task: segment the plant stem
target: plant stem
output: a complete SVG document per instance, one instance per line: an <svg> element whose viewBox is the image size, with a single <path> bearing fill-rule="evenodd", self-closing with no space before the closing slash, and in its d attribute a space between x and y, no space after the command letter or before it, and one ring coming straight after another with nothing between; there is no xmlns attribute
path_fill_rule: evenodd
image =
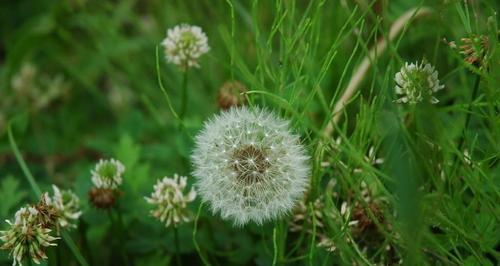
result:
<svg viewBox="0 0 500 266"><path fill-rule="evenodd" d="M178 266L180 266L181 265L180 254L179 244L178 229L175 225L173 229L174 233L175 249L176 262Z"/></svg>
<svg viewBox="0 0 500 266"><path fill-rule="evenodd" d="M192 236L194 245L204 265L209 266L211 265L207 258L203 255L198 243L196 239L196 235L198 227L198 222L199 218L203 205L203 203L200 203L195 219L194 223L194 227Z"/></svg>
<svg viewBox="0 0 500 266"><path fill-rule="evenodd" d="M481 75L477 75L476 78L473 89L472 96L468 108L465 123L462 135L459 141L458 147L459 151L461 151L463 147L465 139L466 132L468 128L470 122L472 109L472 103L474 102L478 92L479 84L480 86Z"/></svg>
<svg viewBox="0 0 500 266"><path fill-rule="evenodd" d="M187 100L188 96L187 87L188 73L188 69L184 70L182 84L182 93L180 117L181 120L183 120L186 112Z"/></svg>
<svg viewBox="0 0 500 266"><path fill-rule="evenodd" d="M118 219L119 238L122 243L124 243L126 242L126 238L125 237L126 233L124 228L124 224L120 209L119 210L118 203L115 209L114 209ZM129 264L129 260L126 252L124 248L120 247L120 252L125 265L128 266Z"/></svg>
<svg viewBox="0 0 500 266"><path fill-rule="evenodd" d="M17 161L21 168L33 191L37 197L41 197L41 191L38 185L34 179L21 154L15 141L14 137L12 133L11 122L9 122L7 132L8 130L8 136L11 148L12 149ZM66 243L73 254L75 258L81 266L88 266L88 264L71 237L64 230L61 234L63 239Z"/></svg>
<svg viewBox="0 0 500 266"><path fill-rule="evenodd" d="M278 226L276 222L274 229L273 227L273 251L274 249L273 260L272 264L273 266L277 265L278 255L279 251L278 253L277 235L277 228Z"/></svg>

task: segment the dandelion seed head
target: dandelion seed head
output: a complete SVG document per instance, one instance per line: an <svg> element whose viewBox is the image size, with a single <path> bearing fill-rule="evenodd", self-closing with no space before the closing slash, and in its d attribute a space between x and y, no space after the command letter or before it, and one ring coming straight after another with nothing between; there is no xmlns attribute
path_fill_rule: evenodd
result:
<svg viewBox="0 0 500 266"><path fill-rule="evenodd" d="M274 219L280 218L291 211L295 204L302 196L307 187L310 169L308 163L308 157L297 135L290 133L287 121L281 119L271 112L258 108L239 107L222 112L206 123L203 129L196 139L196 147L192 156L194 164L194 175L197 179L196 187L203 200L209 203L214 213L220 213L223 219L228 219L240 226L252 221L258 224ZM225 153L218 152L225 149Z"/></svg>
<svg viewBox="0 0 500 266"><path fill-rule="evenodd" d="M444 88L444 85L440 85L440 82L438 78L438 72L429 63L421 62L422 63L415 62L410 64L406 63L395 76L396 85L395 90L396 94L400 95L401 97L395 101L398 103L403 103L416 104L427 98L429 99L431 103L435 103L440 102L432 95L436 92Z"/></svg>
<svg viewBox="0 0 500 266"><path fill-rule="evenodd" d="M211 49L208 45L208 39L206 35L200 27L182 24L167 30L167 37L162 41L167 61L179 66L184 70L190 67L199 67L198 61L201 56L209 51Z"/></svg>

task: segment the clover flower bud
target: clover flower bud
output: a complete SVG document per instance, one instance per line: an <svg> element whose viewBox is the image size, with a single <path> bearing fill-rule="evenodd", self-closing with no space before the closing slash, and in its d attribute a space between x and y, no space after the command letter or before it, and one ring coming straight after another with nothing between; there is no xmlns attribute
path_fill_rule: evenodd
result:
<svg viewBox="0 0 500 266"><path fill-rule="evenodd" d="M226 110L232 107L236 107L244 105L246 103L246 99L243 94L247 92L246 87L241 83L237 81L229 81L224 83L220 89L218 94L217 101L219 108Z"/></svg>
<svg viewBox="0 0 500 266"><path fill-rule="evenodd" d="M119 161L114 159L104 160L102 158L91 172L92 176L91 178L93 183L95 187L99 188L110 189L115 189L122 184L122 176L125 170L124 165Z"/></svg>
<svg viewBox="0 0 500 266"><path fill-rule="evenodd" d="M175 173L173 178L165 177L157 182L154 186L154 190L150 197L145 197L146 201L157 208L151 211L152 216L156 217L168 227L172 225L176 226L181 223L190 221L190 217L187 208L187 204L195 199L196 193L192 188L187 194L183 194L187 184L187 178L176 174Z"/></svg>
<svg viewBox="0 0 500 266"><path fill-rule="evenodd" d="M440 85L440 82L438 78L438 72L429 64L422 61L421 63L416 62L409 64L407 62L395 76L396 85L395 90L396 93L402 97L396 100L397 103L404 103L415 104L421 102L424 98L428 98L432 104L439 102L439 100L433 96L434 93L444 88L444 85Z"/></svg>
<svg viewBox="0 0 500 266"><path fill-rule="evenodd" d="M167 36L161 43L164 48L166 59L169 62L179 66L184 71L191 67L199 67L198 61L201 56L209 51L211 49L208 45L208 39L206 35L200 27L182 24L167 30Z"/></svg>

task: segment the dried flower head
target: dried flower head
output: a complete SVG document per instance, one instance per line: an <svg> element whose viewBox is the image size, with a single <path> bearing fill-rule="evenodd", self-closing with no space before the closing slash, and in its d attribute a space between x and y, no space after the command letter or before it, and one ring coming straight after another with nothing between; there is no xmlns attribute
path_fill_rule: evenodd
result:
<svg viewBox="0 0 500 266"><path fill-rule="evenodd" d="M4 242L0 249L9 249L13 260L13 265L22 265L23 258L31 258L38 265L42 259L47 259L44 249L47 247L56 245L53 241L59 239L50 235L51 230L42 226L39 222L39 212L36 208L29 206L22 208L16 212L14 223L8 220L6 221L11 227L5 231L0 231L0 239Z"/></svg>
<svg viewBox="0 0 500 266"><path fill-rule="evenodd" d="M485 65L485 58L489 48L489 40L487 36L481 35L472 35L469 37L461 38L461 42L459 46L454 41L448 42L445 38L445 42L453 49L458 49L459 53L463 55L465 62L466 62L477 67L481 67Z"/></svg>
<svg viewBox="0 0 500 266"><path fill-rule="evenodd" d="M261 224L266 221L278 218L291 211L297 201L302 197L307 186L310 169L307 156L298 136L290 133L287 121L281 119L269 111L257 108L240 107L224 111L205 124L204 128L196 139L196 147L192 156L194 164L194 175L197 179L196 187L203 200L209 202L214 213L220 213L223 219L232 219L236 225L243 225L251 221Z"/></svg>
<svg viewBox="0 0 500 266"><path fill-rule="evenodd" d="M51 228L57 224L60 217L58 216L60 216L59 212L53 204L52 206L52 200L47 192L46 192L42 194L40 199L37 205L33 206L38 212L38 221L41 226L45 228Z"/></svg>
<svg viewBox="0 0 500 266"><path fill-rule="evenodd" d="M120 161L113 159L105 160L101 159L92 171L91 170L93 184L98 188L111 189L115 189L122 184L122 176L125 170L124 165Z"/></svg>
<svg viewBox="0 0 500 266"><path fill-rule="evenodd" d="M444 85L439 85L438 72L431 65L423 61L419 64L418 62L409 64L407 62L395 76L396 87L395 88L396 94L403 96L395 101L395 102L414 104L421 102L424 98L428 98L432 104L439 102L432 94L444 88Z"/></svg>
<svg viewBox="0 0 500 266"><path fill-rule="evenodd" d="M164 223L166 227L172 225L176 226L183 222L188 222L190 219L187 209L187 204L195 199L197 193L192 189L184 196L184 190L187 184L187 178L176 174L175 173L173 178L165 177L157 182L154 187L154 190L150 197L145 198L148 203L156 206L155 210L151 211L152 216L157 218Z"/></svg>
<svg viewBox="0 0 500 266"><path fill-rule="evenodd" d="M236 107L244 105L246 103L246 99L243 94L247 91L246 87L241 83L237 81L228 81L223 84L224 85L220 88L217 100L218 106L222 109L226 110L232 107Z"/></svg>
<svg viewBox="0 0 500 266"><path fill-rule="evenodd" d="M199 67L198 60L203 54L207 53L211 49L208 45L208 39L207 37L200 27L182 24L167 30L167 37L162 41L167 61L181 67L181 69L186 70L190 67Z"/></svg>
<svg viewBox="0 0 500 266"><path fill-rule="evenodd" d="M72 227L77 227L73 222L79 219L82 213L80 209L80 202L78 196L69 190L60 190L57 186L53 185L54 194L51 200L50 204L55 207L58 212L57 226L61 228Z"/></svg>
<svg viewBox="0 0 500 266"><path fill-rule="evenodd" d="M463 44L459 46L460 52L465 58L465 61L469 63L474 65L479 66L483 65L484 58L489 47L489 41L487 36L481 35L474 35L469 38L461 38L462 43Z"/></svg>
<svg viewBox="0 0 500 266"><path fill-rule="evenodd" d="M89 199L93 206L99 209L108 209L114 206L117 196L119 196L119 192L113 189L103 188L99 188L93 187L88 193Z"/></svg>

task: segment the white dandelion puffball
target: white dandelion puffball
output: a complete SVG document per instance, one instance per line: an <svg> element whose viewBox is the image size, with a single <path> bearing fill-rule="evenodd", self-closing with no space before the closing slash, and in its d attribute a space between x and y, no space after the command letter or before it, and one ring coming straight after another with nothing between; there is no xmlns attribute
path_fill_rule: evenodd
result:
<svg viewBox="0 0 500 266"><path fill-rule="evenodd" d="M211 49L208 45L208 39L207 37L200 27L182 24L167 30L167 37L160 43L163 45L167 61L179 66L184 70L190 67L199 67L198 60L203 54L207 53Z"/></svg>
<svg viewBox="0 0 500 266"><path fill-rule="evenodd" d="M92 181L97 188L111 189L115 189L122 184L122 176L125 170L124 165L120 161L113 159L105 160L101 159L97 164L93 170L91 171L92 177L91 176Z"/></svg>
<svg viewBox="0 0 500 266"><path fill-rule="evenodd" d="M428 98L432 104L439 102L432 94L444 88L444 85L440 85L440 82L438 78L438 72L429 63L421 62L422 63L415 62L410 64L406 63L395 76L396 87L395 88L396 93L402 97L395 102L414 104L421 102L424 98Z"/></svg>
<svg viewBox="0 0 500 266"><path fill-rule="evenodd" d="M308 157L297 135L290 133L287 121L281 119L274 114L266 110L258 108L238 107L223 112L206 122L202 131L196 138L196 146L192 156L195 170L193 175L197 178L196 187L204 202L209 202L214 213L220 213L223 219L233 220L235 225L240 226L252 221L258 224L281 217L291 211L296 203L303 195L308 185L310 169L308 162Z"/></svg>
<svg viewBox="0 0 500 266"><path fill-rule="evenodd" d="M157 182L154 187L154 190L150 197L145 198L147 202L157 207L155 210L151 211L152 216L156 217L168 227L172 225L176 226L183 222L188 222L190 219L187 208L187 204L196 198L196 193L193 188L185 196L183 191L186 187L188 178L175 174L173 178L165 177Z"/></svg>

